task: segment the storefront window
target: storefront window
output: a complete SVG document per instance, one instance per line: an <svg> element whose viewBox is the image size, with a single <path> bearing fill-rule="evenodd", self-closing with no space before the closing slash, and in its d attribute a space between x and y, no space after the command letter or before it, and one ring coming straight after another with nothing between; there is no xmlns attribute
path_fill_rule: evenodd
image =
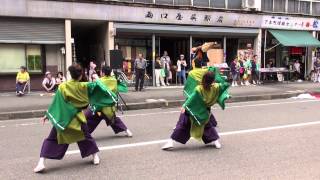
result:
<svg viewBox="0 0 320 180"><path fill-rule="evenodd" d="M319 16L320 14L320 2L313 2L312 7L312 14L315 15Z"/></svg>
<svg viewBox="0 0 320 180"><path fill-rule="evenodd" d="M173 0L155 0L155 3L158 4L172 5L173 5ZM154 0L149 0L152 1Z"/></svg>
<svg viewBox="0 0 320 180"><path fill-rule="evenodd" d="M22 64L23 66L26 64L25 59L25 47L24 45L16 44L0 44L0 72L3 73L17 72Z"/></svg>
<svg viewBox="0 0 320 180"><path fill-rule="evenodd" d="M28 71L31 72L42 72L42 64L41 49L41 45L35 45L13 44L0 44L0 72L3 73L11 73L16 72L19 70L20 66L26 66Z"/></svg>
<svg viewBox="0 0 320 180"><path fill-rule="evenodd" d="M243 49L252 48L253 46L253 44L254 40L252 39L239 39L239 49Z"/></svg>
<svg viewBox="0 0 320 180"><path fill-rule="evenodd" d="M42 67L41 50L41 46L39 45L27 45L26 48L27 64L27 68L29 72L40 72L42 71Z"/></svg>
<svg viewBox="0 0 320 180"><path fill-rule="evenodd" d="M274 0L274 12L285 12L286 0Z"/></svg>
<svg viewBox="0 0 320 180"><path fill-rule="evenodd" d="M228 0L228 9L241 9L242 1L243 0Z"/></svg>
<svg viewBox="0 0 320 180"><path fill-rule="evenodd" d="M136 0L133 2L144 3L153 3L153 0Z"/></svg>
<svg viewBox="0 0 320 180"><path fill-rule="evenodd" d="M191 0L175 0L174 3L176 5L191 5Z"/></svg>
<svg viewBox="0 0 320 180"><path fill-rule="evenodd" d="M273 11L273 0L262 0L262 5L261 3L262 7L262 11Z"/></svg>
<svg viewBox="0 0 320 180"><path fill-rule="evenodd" d="M310 14L310 2L304 1L300 1L300 13L306 14Z"/></svg>
<svg viewBox="0 0 320 180"><path fill-rule="evenodd" d="M288 13L298 13L299 11L299 1L297 0L288 0Z"/></svg>
<svg viewBox="0 0 320 180"><path fill-rule="evenodd" d="M211 7L218 8L225 8L225 0L210 0L210 3Z"/></svg>
<svg viewBox="0 0 320 180"><path fill-rule="evenodd" d="M115 44L122 53L124 59L123 64L123 71L126 75L129 80L133 80L133 74L134 68L133 70L134 61L140 52L147 61L147 73L149 77L152 77L152 39L148 37L136 37L138 36L131 37L127 36L123 35L125 36L119 36L115 38ZM146 82L146 85L148 85L148 82Z"/></svg>

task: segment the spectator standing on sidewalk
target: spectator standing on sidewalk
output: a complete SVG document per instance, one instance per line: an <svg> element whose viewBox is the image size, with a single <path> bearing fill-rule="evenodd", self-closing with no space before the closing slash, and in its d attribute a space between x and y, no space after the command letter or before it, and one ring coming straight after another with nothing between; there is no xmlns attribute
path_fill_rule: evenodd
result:
<svg viewBox="0 0 320 180"><path fill-rule="evenodd" d="M182 53L180 56L180 59L177 60L177 74L178 72L177 76L178 74L179 83L184 85L186 81L186 73L187 63L185 59L185 57Z"/></svg>
<svg viewBox="0 0 320 180"><path fill-rule="evenodd" d="M260 83L258 82L259 80L259 64L257 62L257 55L254 55L252 60L251 61L251 72L252 82L254 85Z"/></svg>
<svg viewBox="0 0 320 180"><path fill-rule="evenodd" d="M251 65L252 67L251 62L251 58L245 57L244 62L245 60L244 64L245 70L245 78L246 76L245 81L245 85L248 86L250 85L250 82L249 82L251 78Z"/></svg>
<svg viewBox="0 0 320 180"><path fill-rule="evenodd" d="M266 64L267 68L271 69L269 68L274 68L274 62L273 64L274 60L275 59L270 59L267 65ZM267 74L267 80L272 80L273 81L275 79L273 73L269 73L271 74Z"/></svg>
<svg viewBox="0 0 320 180"><path fill-rule="evenodd" d="M295 74L297 80L300 80L301 76L301 66L299 60L296 60L294 64L294 68Z"/></svg>
<svg viewBox="0 0 320 180"><path fill-rule="evenodd" d="M245 80L244 79L245 73L244 60L242 55L240 55L239 66L239 70L240 80L241 86L245 85L244 82Z"/></svg>
<svg viewBox="0 0 320 180"><path fill-rule="evenodd" d="M137 58L134 63L134 69L136 78L135 89L137 91L142 91L144 83L144 79L146 67L146 59L144 59L142 54L140 53L139 53Z"/></svg>
<svg viewBox="0 0 320 180"><path fill-rule="evenodd" d="M170 71L170 67L171 61L167 51L164 51L164 53L162 57L161 58L161 62L163 70L164 68L165 73L166 85L170 86L169 85Z"/></svg>
<svg viewBox="0 0 320 180"><path fill-rule="evenodd" d="M90 61L89 70L89 82L93 82L93 78L92 80L93 74L97 74L96 70L95 69L97 65L92 61Z"/></svg>
<svg viewBox="0 0 320 180"><path fill-rule="evenodd" d="M160 57L159 56L156 58L155 65L155 77L156 85L158 88L161 84L161 86L166 86L164 82L164 79L165 73L163 69L161 67Z"/></svg>
<svg viewBox="0 0 320 180"><path fill-rule="evenodd" d="M320 58L316 58L318 59L314 62L314 67L315 75L314 82L320 82Z"/></svg>
<svg viewBox="0 0 320 180"><path fill-rule="evenodd" d="M232 81L232 86L238 86L238 85L237 81L238 83L239 69L240 69L237 59L239 58L237 57L231 62L230 69L231 67Z"/></svg>
<svg viewBox="0 0 320 180"><path fill-rule="evenodd" d="M21 96L22 95L24 94L24 90L26 85L30 78L29 74L26 70L26 67L25 66L21 66L20 68L20 72L17 73L16 80L16 94Z"/></svg>

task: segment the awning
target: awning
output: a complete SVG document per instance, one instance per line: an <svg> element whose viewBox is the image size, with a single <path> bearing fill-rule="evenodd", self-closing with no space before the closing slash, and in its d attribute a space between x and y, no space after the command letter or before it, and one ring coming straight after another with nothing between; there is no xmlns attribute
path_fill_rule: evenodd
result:
<svg viewBox="0 0 320 180"><path fill-rule="evenodd" d="M316 47L320 47L320 41L313 37L312 34L306 31L298 31L280 30L269 30L270 33L284 46L306 47L312 46Z"/></svg>
<svg viewBox="0 0 320 180"><path fill-rule="evenodd" d="M152 33L159 34L173 34L178 35L176 34L193 35L221 35L235 36L237 37L242 36L246 37L249 36L256 37L259 32L259 29L253 28L242 28L220 27L198 26L176 25L151 24L128 23L114 23L114 29L115 27L117 32L126 32L130 33L135 32Z"/></svg>

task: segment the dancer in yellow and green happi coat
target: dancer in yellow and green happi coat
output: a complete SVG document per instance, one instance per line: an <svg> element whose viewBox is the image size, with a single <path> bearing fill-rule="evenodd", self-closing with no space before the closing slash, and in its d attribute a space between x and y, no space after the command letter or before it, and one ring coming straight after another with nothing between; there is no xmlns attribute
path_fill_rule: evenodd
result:
<svg viewBox="0 0 320 180"><path fill-rule="evenodd" d="M196 58L194 61L195 66L188 74L187 82L186 83L183 90L185 98L188 99L192 94L197 86L201 84L202 78L204 74L210 71L211 73L212 71L215 77L215 82L218 83L226 83L225 78L222 77L218 68L214 67L202 67L202 63L201 60ZM225 100L226 100L228 96L221 96L218 100L217 102L221 107L223 110L225 107ZM223 94L227 93L227 91L224 91Z"/></svg>
<svg viewBox="0 0 320 180"><path fill-rule="evenodd" d="M94 164L99 164L100 160L97 154L99 150L94 140L91 136L88 129L86 119L82 110L86 108L90 104L94 104L97 106L113 106L117 101L117 96L112 91L107 88L99 81L91 83L83 82L79 82L82 77L82 69L80 65L74 64L68 68L71 76L72 80L65 82L60 85L48 110L43 120L45 122L48 118L54 126L49 135L44 141L42 147L40 155L40 159L37 166L34 170L34 172L42 172L45 168L44 163L45 159L62 159L64 156L69 144L77 142L82 158L92 155Z"/></svg>
<svg viewBox="0 0 320 180"><path fill-rule="evenodd" d="M161 148L164 150L168 150L174 148L174 141L184 144L192 137L198 140L202 141L206 144L213 144L217 148L221 148L221 145L219 141L219 136L216 130L217 123L214 117L211 113L211 107L217 102L224 110L225 106L224 101L230 97L227 91L229 83L223 81L223 79L216 73L212 70L203 70L203 74L201 78L201 83L194 88L192 93L190 87L187 93L187 98L182 108L180 116L175 129L171 136L171 139ZM219 78L220 84L215 80Z"/></svg>
<svg viewBox="0 0 320 180"><path fill-rule="evenodd" d="M110 125L113 130L115 134L117 134L121 132L124 132L126 136L131 137L132 137L132 133L126 126L119 117L116 116L116 106L114 105L112 106L108 106L102 107L98 112L96 109L95 113L90 107L85 113L85 115L88 121L88 128L90 133L92 133L96 128L102 120L105 120L108 127ZM116 94L119 92L127 92L128 90L127 85L123 82L118 82L116 78L113 76L111 76L112 69L108 66L106 66L102 69L104 76L99 80L114 93Z"/></svg>

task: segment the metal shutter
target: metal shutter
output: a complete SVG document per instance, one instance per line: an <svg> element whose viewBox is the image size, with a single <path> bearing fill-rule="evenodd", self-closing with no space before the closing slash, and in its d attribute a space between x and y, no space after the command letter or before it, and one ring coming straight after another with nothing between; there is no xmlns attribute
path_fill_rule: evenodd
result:
<svg viewBox="0 0 320 180"><path fill-rule="evenodd" d="M64 20L57 20L35 19L11 18L0 18L0 43L21 43L44 44L63 44L65 41L64 24Z"/></svg>

